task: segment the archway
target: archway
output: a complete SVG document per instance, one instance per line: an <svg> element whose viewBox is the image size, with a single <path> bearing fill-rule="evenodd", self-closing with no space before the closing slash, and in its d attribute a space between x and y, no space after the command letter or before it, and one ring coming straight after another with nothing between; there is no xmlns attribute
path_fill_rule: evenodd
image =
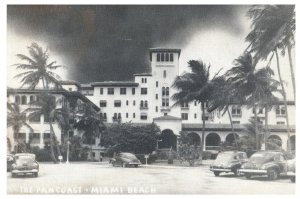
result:
<svg viewBox="0 0 300 199"><path fill-rule="evenodd" d="M238 134L234 133L231 133L227 135L225 140L227 144L231 145L231 146L235 145L235 138L238 139L239 138Z"/></svg>
<svg viewBox="0 0 300 199"><path fill-rule="evenodd" d="M196 146L200 146L201 144L201 140L200 136L196 133L194 132L190 132L192 133L187 134L187 140L188 144Z"/></svg>
<svg viewBox="0 0 300 199"><path fill-rule="evenodd" d="M161 135L160 136L160 142L158 144L158 148L160 149L167 148L171 148L171 146L173 150L176 150L177 148L177 138L175 134L174 134L172 130L168 129L164 130L163 130Z"/></svg>
<svg viewBox="0 0 300 199"><path fill-rule="evenodd" d="M271 141L271 143L274 143L280 147L282 146L282 139L277 135L271 135L268 137L268 141Z"/></svg>
<svg viewBox="0 0 300 199"><path fill-rule="evenodd" d="M295 145L295 135L292 135L290 138L291 150L294 151L296 150Z"/></svg>
<svg viewBox="0 0 300 199"><path fill-rule="evenodd" d="M209 149L207 150L211 149L215 150L219 147L221 139L219 135L216 133L209 133L206 137L206 149Z"/></svg>

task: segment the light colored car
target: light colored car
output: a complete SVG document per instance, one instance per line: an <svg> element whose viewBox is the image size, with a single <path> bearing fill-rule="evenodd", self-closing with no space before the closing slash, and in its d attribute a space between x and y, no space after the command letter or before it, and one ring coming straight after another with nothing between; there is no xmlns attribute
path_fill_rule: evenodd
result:
<svg viewBox="0 0 300 199"><path fill-rule="evenodd" d="M215 176L219 176L220 173L225 172L225 173L232 172L236 175L238 174L238 169L240 169L242 164L243 164L248 161L248 160L247 156L245 152L237 151L223 151L225 152L220 152L215 160L210 166L210 171L212 171L213 172Z"/></svg>
<svg viewBox="0 0 300 199"><path fill-rule="evenodd" d="M128 167L132 166L133 167L139 167L137 166L141 164L141 163L135 155L131 153L121 153L117 154L115 158L111 159L111 161L110 161L112 165L113 166L117 166Z"/></svg>
<svg viewBox="0 0 300 199"><path fill-rule="evenodd" d="M18 175L22 175L33 174L36 178L38 175L39 169L39 165L32 157L28 156L18 156L20 157L16 158L14 164L12 164L12 170L11 168L12 177L16 177Z"/></svg>

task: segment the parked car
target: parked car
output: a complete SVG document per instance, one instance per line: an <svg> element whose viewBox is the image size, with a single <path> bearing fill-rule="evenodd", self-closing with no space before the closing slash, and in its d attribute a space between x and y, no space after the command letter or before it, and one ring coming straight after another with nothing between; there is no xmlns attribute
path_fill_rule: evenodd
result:
<svg viewBox="0 0 300 199"><path fill-rule="evenodd" d="M28 156L18 156L20 157L16 158L14 164L12 164L12 168L11 173L12 173L12 177L16 177L18 175L22 175L33 174L36 178L38 175L39 169L39 165L37 161L35 161L32 157Z"/></svg>
<svg viewBox="0 0 300 199"><path fill-rule="evenodd" d="M225 172L225 173L232 172L236 175L238 174L238 169L240 169L242 164L248 161L248 160L247 156L245 152L237 151L223 151L225 152L220 152L217 156L215 160L210 166L210 171L212 171L213 172L215 176L219 176L220 173Z"/></svg>
<svg viewBox="0 0 300 199"><path fill-rule="evenodd" d="M247 163L243 164L239 172L245 174L246 178L250 179L252 175L267 175L267 176L269 180L273 180L277 179L280 175L287 175L287 161L282 152L278 151L261 151L257 152L252 155Z"/></svg>
<svg viewBox="0 0 300 199"><path fill-rule="evenodd" d="M120 153L118 154L117 154L115 158L111 159L111 161L110 161L113 167L114 166L118 166L127 167L131 166L138 167L141 163L134 154L130 153Z"/></svg>
<svg viewBox="0 0 300 199"><path fill-rule="evenodd" d="M295 182L296 174L295 175L296 167L296 162L295 158L287 161L288 163L288 169L287 176L289 176L292 182Z"/></svg>
<svg viewBox="0 0 300 199"><path fill-rule="evenodd" d="M10 172L12 167L12 165L14 162L14 156L12 154L8 154L7 157L7 171Z"/></svg>

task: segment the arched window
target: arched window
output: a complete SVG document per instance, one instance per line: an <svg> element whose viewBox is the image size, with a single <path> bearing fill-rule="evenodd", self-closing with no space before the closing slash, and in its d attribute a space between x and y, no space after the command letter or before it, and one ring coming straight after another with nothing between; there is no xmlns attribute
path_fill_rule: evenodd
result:
<svg viewBox="0 0 300 199"><path fill-rule="evenodd" d="M166 60L164 59L164 55L165 54L161 53L161 61L162 61Z"/></svg>
<svg viewBox="0 0 300 199"><path fill-rule="evenodd" d="M173 62L173 53L171 53L170 56L170 61Z"/></svg>
<svg viewBox="0 0 300 199"><path fill-rule="evenodd" d="M169 87L166 87L166 96L169 96Z"/></svg>
<svg viewBox="0 0 300 199"><path fill-rule="evenodd" d="M148 101L146 99L145 104L146 109L148 106Z"/></svg>
<svg viewBox="0 0 300 199"><path fill-rule="evenodd" d="M20 104L20 96L16 95L18 96L15 96L15 104Z"/></svg>
<svg viewBox="0 0 300 199"><path fill-rule="evenodd" d="M160 62L160 55L161 54L157 53L157 62Z"/></svg>
<svg viewBox="0 0 300 199"><path fill-rule="evenodd" d="M27 104L27 97L26 96L22 96L21 99L21 103L22 105Z"/></svg>
<svg viewBox="0 0 300 199"><path fill-rule="evenodd" d="M165 69L163 72L163 77L166 78L167 74Z"/></svg>
<svg viewBox="0 0 300 199"><path fill-rule="evenodd" d="M169 54L167 52L165 55L165 60L168 61L169 61Z"/></svg>
<svg viewBox="0 0 300 199"><path fill-rule="evenodd" d="M162 87L162 96L166 95L165 94L165 87Z"/></svg>
<svg viewBox="0 0 300 199"><path fill-rule="evenodd" d="M144 104L143 101L140 101L140 107L143 107Z"/></svg>

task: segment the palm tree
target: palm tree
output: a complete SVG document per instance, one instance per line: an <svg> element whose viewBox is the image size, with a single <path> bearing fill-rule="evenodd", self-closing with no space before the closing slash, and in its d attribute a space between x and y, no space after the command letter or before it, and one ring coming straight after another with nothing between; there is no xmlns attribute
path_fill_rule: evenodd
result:
<svg viewBox="0 0 300 199"><path fill-rule="evenodd" d="M50 132L50 141L51 157L55 164L57 161L54 151L54 146L56 146L56 149L59 156L61 156L60 148L59 147L57 138L55 134L53 126L53 122L57 121L55 122L61 123L64 119L61 108L57 108L57 106L56 106L59 102L60 101L56 101L55 97L52 95L50 95L46 92L40 94L38 98L39 100L31 102L30 107L24 111L30 112L29 113L29 117L32 118L36 117L40 117L40 115L44 115L44 118L48 118L49 120Z"/></svg>
<svg viewBox="0 0 300 199"><path fill-rule="evenodd" d="M285 49L287 49L289 59L291 75L294 94L295 99L295 81L293 63L291 55L291 50L295 43L294 37L295 27L295 5L261 5L259 6L252 6L249 10L247 14L252 20L252 28L251 32L247 35L246 40L250 42L251 48L251 52L255 52L254 60L258 61L260 59L267 59L268 55L276 49L282 49L282 55L286 54L285 53Z"/></svg>
<svg viewBox="0 0 300 199"><path fill-rule="evenodd" d="M46 48L45 52L42 47L35 43L32 43L28 48L30 56L28 56L21 54L17 54L17 57L23 61L27 62L25 63L20 63L12 65L16 67L18 69L28 70L25 72L23 72L15 76L15 78L22 78L21 81L22 85L20 86L28 85L30 89L34 89L38 84L41 80L44 88L49 89L49 84L53 84L57 87L61 87L59 82L60 81L56 80L61 78L51 70L53 70L62 67L61 65L55 65L56 61L49 63L48 64L49 54Z"/></svg>
<svg viewBox="0 0 300 199"><path fill-rule="evenodd" d="M8 109L7 116L7 125L8 127L12 127L14 135L15 136L13 136L17 143L17 144L15 147L15 152L19 152L20 145L19 141L19 137L18 137L20 129L24 126L28 128L31 131L29 132L33 132L33 130L31 126L27 123L26 118L26 112L22 112L19 105L14 103L7 103L7 111Z"/></svg>
<svg viewBox="0 0 300 199"><path fill-rule="evenodd" d="M254 121L258 122L257 115L257 109L260 100L265 99L266 92L266 88L275 81L272 77L273 72L270 67L266 67L256 70L255 64L253 59L250 53L246 53L235 60L235 67L234 67L227 71L225 75L228 77L228 81L234 93L239 93L240 99L242 99L241 104L245 104L249 107L253 107L254 113ZM259 140L258 133L256 137L257 145L257 151L259 148ZM258 132L258 125L256 125L257 128L255 132Z"/></svg>
<svg viewBox="0 0 300 199"><path fill-rule="evenodd" d="M200 61L192 60L188 62L188 67L192 70L188 73L184 73L182 76L177 76L172 86L179 91L173 95L172 98L175 102L173 106L177 106L183 103L188 103L194 101L196 101L201 104L202 118L202 134L200 152L200 156L199 158L202 163L202 155L204 150L205 128L205 111L210 99L213 92L214 85L218 76L216 75L210 80L210 66L208 66L200 60Z"/></svg>

